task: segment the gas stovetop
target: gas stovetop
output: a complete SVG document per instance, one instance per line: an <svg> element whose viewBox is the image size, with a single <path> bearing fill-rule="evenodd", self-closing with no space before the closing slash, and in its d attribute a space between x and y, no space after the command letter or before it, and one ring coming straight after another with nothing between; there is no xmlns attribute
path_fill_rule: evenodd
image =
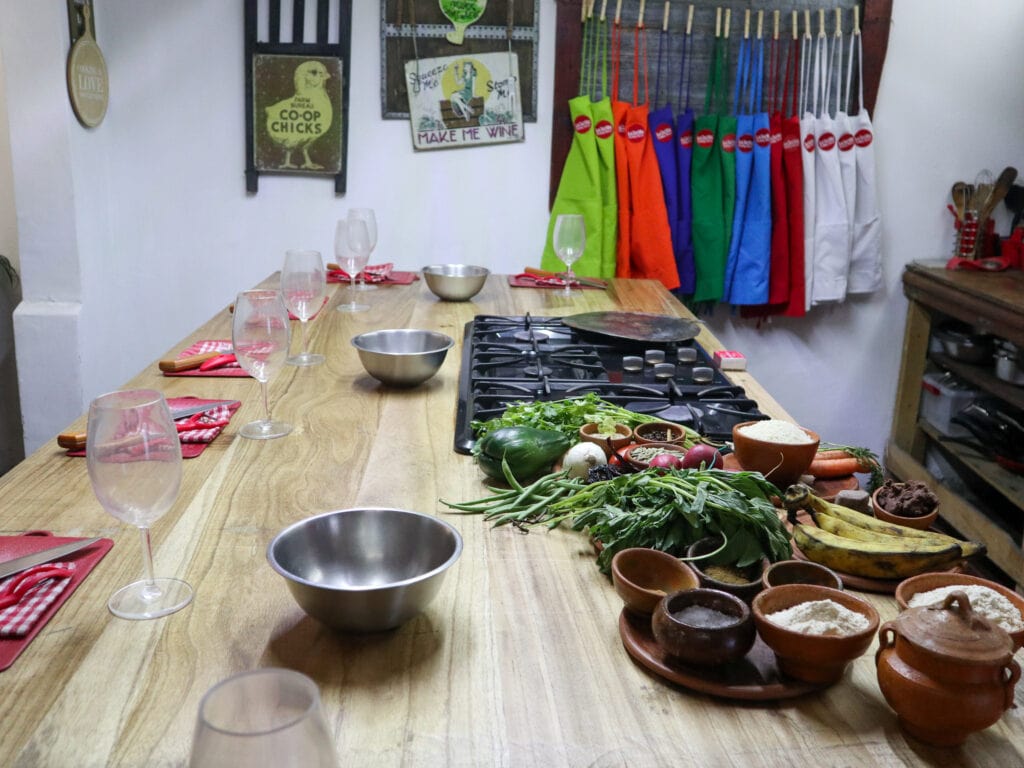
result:
<svg viewBox="0 0 1024 768"><path fill-rule="evenodd" d="M694 341L663 343L640 342L574 330L555 317L479 315L465 327L455 434L455 451L469 454L475 438L470 423L497 417L512 403L558 400L592 393L621 407L691 427L710 439L727 440L735 423L768 418L747 395L711 362L709 355Z"/></svg>

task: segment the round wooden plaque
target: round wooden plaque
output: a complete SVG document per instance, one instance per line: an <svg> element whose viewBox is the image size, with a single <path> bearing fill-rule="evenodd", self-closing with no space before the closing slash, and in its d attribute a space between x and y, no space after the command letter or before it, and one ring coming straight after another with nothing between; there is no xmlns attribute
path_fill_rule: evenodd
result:
<svg viewBox="0 0 1024 768"><path fill-rule="evenodd" d="M67 67L67 81L71 103L78 120L87 127L95 127L101 123L107 110L109 89L108 75L103 55L92 34L89 8L87 4L83 9L86 21L84 33L74 44L69 55Z"/></svg>

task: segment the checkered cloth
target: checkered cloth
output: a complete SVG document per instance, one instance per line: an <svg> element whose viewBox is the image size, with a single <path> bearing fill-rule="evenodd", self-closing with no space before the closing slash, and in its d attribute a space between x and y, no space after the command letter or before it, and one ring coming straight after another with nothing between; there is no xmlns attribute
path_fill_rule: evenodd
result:
<svg viewBox="0 0 1024 768"><path fill-rule="evenodd" d="M393 263L387 263L378 265L369 265L364 268L361 274L365 282L370 283L377 283L386 281L393 269ZM336 265L332 265L332 267L329 271L329 276L334 277L343 281L348 281L352 278L345 270ZM359 274L355 276L358 278Z"/></svg>
<svg viewBox="0 0 1024 768"><path fill-rule="evenodd" d="M233 342L230 340L203 340L194 343L178 354L178 359L213 352L219 352L230 353L233 349ZM235 362L221 366L224 368L240 368L239 363Z"/></svg>
<svg viewBox="0 0 1024 768"><path fill-rule="evenodd" d="M25 593L18 602L0 611L0 638L17 638L27 635L38 620L65 590L72 578L73 574L66 576L57 576L41 581ZM74 562L46 563L28 569L12 576L0 583L0 594L3 594L11 583L40 572L58 567L73 571L77 568Z"/></svg>

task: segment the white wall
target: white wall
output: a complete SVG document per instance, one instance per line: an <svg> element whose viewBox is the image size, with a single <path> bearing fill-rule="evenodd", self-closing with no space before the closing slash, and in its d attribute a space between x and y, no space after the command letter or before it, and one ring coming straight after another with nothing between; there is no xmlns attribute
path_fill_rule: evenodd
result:
<svg viewBox="0 0 1024 768"><path fill-rule="evenodd" d="M374 206L382 226L376 259L412 269L434 260L468 260L504 273L537 263L546 227L555 0L542 0L538 123L528 124L525 144L415 154L406 122L380 120L378 1L355 2L347 196L336 198L330 180L262 177L256 197L244 194L242 4L212 0L183 3L95 1L99 39L110 70L111 103L105 122L92 132L80 127L72 115L63 86L67 38L64 4L0 0L0 49L5 63L26 303L18 328L27 448L39 447L82 411L92 397L123 382L248 286L278 267L286 247L313 247L330 254L333 222L348 206ZM775 320L759 328L720 309L711 320L713 332L748 356L751 369L797 419L830 440L868 446L880 452L889 426L905 307L898 279L904 262L945 255L952 237L945 205L952 180L1022 162L1022 65L1016 52L1024 23L1024 5L1017 0L988 0L984 14L957 0L902 0L895 5L889 55L875 116L879 187L884 217L885 289L876 296L813 312L806 320Z"/></svg>

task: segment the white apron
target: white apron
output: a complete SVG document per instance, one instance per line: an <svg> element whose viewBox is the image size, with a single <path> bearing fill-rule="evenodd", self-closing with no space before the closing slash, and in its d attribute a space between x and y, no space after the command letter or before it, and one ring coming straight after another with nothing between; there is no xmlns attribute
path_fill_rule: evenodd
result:
<svg viewBox="0 0 1024 768"><path fill-rule="evenodd" d="M805 309L810 309L813 290L813 275L815 215L815 118L809 95L811 88L811 41L809 28L801 41L800 77L801 81L799 112L800 116L800 133L803 145L802 157L803 185L804 261Z"/></svg>
<svg viewBox="0 0 1024 768"><path fill-rule="evenodd" d="M859 78L859 103L857 113L851 117L851 130L854 136L856 167L856 201L852 231L851 255L847 289L850 294L872 293L880 288L882 283L881 220L876 194L873 131L871 121L863 102L862 41L858 28L852 36L856 38ZM851 62L853 46L851 40Z"/></svg>

